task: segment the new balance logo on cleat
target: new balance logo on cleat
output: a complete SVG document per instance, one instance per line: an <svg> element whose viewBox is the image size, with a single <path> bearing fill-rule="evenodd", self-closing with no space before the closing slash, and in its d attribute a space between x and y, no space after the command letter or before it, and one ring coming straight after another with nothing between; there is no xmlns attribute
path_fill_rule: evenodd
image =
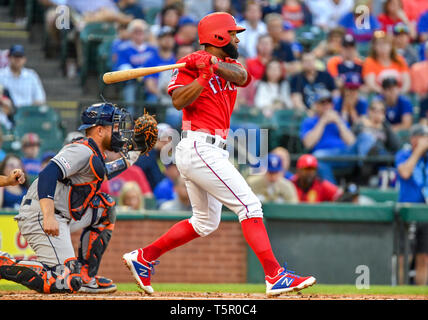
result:
<svg viewBox="0 0 428 320"><path fill-rule="evenodd" d="M312 285L316 283L316 279L312 276L304 277L296 275L291 271L287 271L285 267L280 269L277 275L273 277L265 276L266 288L266 294L269 296L276 296L286 292L299 291Z"/></svg>

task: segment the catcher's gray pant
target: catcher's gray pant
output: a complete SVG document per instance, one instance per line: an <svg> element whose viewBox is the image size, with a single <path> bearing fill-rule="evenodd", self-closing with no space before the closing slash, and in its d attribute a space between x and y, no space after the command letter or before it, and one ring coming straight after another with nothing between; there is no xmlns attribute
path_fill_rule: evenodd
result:
<svg viewBox="0 0 428 320"><path fill-rule="evenodd" d="M229 153L213 144L207 143L207 134L200 132L188 131L187 138L182 139L177 146L175 155L176 163L178 169L185 182L187 190L192 207L193 214L189 221L200 236L207 236L218 228L221 218L221 210L223 204L236 214L240 222L248 218L263 217L263 214L260 201L248 185L246 181L239 172L229 160ZM215 136L217 140L221 137Z"/></svg>
<svg viewBox="0 0 428 320"><path fill-rule="evenodd" d="M63 217L58 214L54 214L59 226L59 236L48 236L43 229L43 216L38 201L33 200L31 205L26 205L21 208L20 212L25 213L19 215L18 225L21 233L37 256L37 260L51 267L59 264L63 264L67 259L72 258L76 256L71 239L71 233L85 228L92 225L96 225L100 218L103 210L97 210L97 217L93 217L93 208L88 208L81 220L77 221Z"/></svg>

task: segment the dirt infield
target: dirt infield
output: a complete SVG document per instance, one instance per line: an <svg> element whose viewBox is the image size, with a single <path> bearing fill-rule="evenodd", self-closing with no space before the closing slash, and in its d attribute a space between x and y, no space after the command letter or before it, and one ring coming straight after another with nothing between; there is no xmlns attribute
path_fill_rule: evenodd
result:
<svg viewBox="0 0 428 320"><path fill-rule="evenodd" d="M208 292L204 293L186 292L165 292L155 293L151 295L146 295L141 292L118 292L111 294L89 294L85 293L75 294L40 294L33 291L0 291L0 300L428 300L428 296L418 295L339 295L301 294L287 294L272 298L267 298L265 294L259 293L244 294L236 293L212 293Z"/></svg>

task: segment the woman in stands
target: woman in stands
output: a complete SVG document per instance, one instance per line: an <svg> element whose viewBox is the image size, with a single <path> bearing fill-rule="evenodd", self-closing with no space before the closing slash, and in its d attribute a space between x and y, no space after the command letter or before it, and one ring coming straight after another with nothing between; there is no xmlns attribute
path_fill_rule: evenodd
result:
<svg viewBox="0 0 428 320"><path fill-rule="evenodd" d="M392 77L396 78L400 85L401 93L406 94L410 88L410 77L408 65L402 56L398 55L392 43L392 39L383 31L380 30L375 32L372 41L370 53L364 62L362 74L365 82L370 92L377 93L381 93L382 89L381 84L383 79Z"/></svg>

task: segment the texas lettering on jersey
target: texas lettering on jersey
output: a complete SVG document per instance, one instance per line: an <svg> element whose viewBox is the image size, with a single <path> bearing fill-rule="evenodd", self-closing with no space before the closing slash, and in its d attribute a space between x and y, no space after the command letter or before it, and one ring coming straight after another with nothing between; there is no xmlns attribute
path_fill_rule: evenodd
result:
<svg viewBox="0 0 428 320"><path fill-rule="evenodd" d="M230 125L230 118L236 101L237 93L237 85L214 74L209 81L208 85L194 102L183 109L183 125L182 130L189 130L209 132L214 135L219 132L223 132L223 138L226 138ZM168 87L168 92L171 96L174 90L180 87L192 83L198 76L198 71L189 69L185 67L178 69L174 69ZM185 57L176 62L178 63L187 61ZM250 82L251 78L248 73L248 79L246 85ZM228 63L234 63L242 66L239 62L233 61Z"/></svg>

